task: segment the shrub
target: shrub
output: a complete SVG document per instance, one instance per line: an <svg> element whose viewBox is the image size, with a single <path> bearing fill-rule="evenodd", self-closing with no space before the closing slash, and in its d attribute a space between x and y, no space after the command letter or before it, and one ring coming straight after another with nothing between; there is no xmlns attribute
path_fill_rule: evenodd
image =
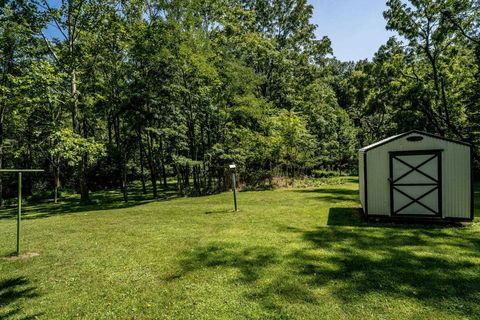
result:
<svg viewBox="0 0 480 320"><path fill-rule="evenodd" d="M328 178L337 177L341 176L341 173L338 171L320 170L313 170L312 172L312 176L315 178Z"/></svg>

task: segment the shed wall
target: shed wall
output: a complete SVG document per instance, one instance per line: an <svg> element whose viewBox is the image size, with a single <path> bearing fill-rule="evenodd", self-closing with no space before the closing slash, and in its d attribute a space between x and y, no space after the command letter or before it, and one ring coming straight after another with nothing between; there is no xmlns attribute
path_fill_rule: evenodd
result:
<svg viewBox="0 0 480 320"><path fill-rule="evenodd" d="M471 186L470 147L463 145L427 136L423 136L424 140L412 142L406 140L410 135L418 136L419 134L414 133L367 151L368 160L367 162L368 204L368 215L390 215L390 185L388 180L389 176L389 151L425 150L442 149L442 206L443 208L442 217L447 218L469 218L471 210Z"/></svg>
<svg viewBox="0 0 480 320"><path fill-rule="evenodd" d="M364 179L365 175L364 168L364 153L360 151L358 155L359 159L359 192L360 200L362 207L365 211L365 188Z"/></svg>

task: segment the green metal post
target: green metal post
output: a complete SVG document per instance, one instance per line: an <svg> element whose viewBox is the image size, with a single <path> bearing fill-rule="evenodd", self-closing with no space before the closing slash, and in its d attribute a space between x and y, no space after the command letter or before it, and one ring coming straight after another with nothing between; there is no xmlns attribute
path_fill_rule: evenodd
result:
<svg viewBox="0 0 480 320"><path fill-rule="evenodd" d="M44 170L42 169L0 169L0 173L18 173L18 204L17 227L17 241L16 254L20 256L20 247L21 229L21 225L22 203L22 172L30 173L39 172L44 172Z"/></svg>
<svg viewBox="0 0 480 320"><path fill-rule="evenodd" d="M20 224L21 224L22 196L22 173L18 171L18 207L17 226L17 255L20 255L20 239L21 229Z"/></svg>
<svg viewBox="0 0 480 320"><path fill-rule="evenodd" d="M232 173L232 186L234 198L234 209L236 213L238 210L237 205L236 188L236 178L234 170Z"/></svg>

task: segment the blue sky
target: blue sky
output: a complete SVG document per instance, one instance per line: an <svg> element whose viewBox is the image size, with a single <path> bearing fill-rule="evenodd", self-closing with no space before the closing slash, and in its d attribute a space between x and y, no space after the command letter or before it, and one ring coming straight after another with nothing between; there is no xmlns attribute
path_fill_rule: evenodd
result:
<svg viewBox="0 0 480 320"><path fill-rule="evenodd" d="M385 0L309 0L309 3L314 6L313 21L318 27L316 32L318 39L326 35L331 39L335 56L340 60L346 61L364 59L366 58L371 59L378 49L380 45L384 44L393 33L385 29L386 24L382 13L386 9Z"/></svg>

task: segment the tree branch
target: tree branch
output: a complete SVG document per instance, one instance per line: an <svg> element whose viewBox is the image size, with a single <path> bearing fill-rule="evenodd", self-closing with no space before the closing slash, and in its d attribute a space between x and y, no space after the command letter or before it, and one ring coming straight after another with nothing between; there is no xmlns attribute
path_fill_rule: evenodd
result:
<svg viewBox="0 0 480 320"><path fill-rule="evenodd" d="M47 46L47 47L56 61L56 62L60 64L60 61L49 41L47 37L46 36L43 31L40 31L40 35L41 34L44 41Z"/></svg>
<svg viewBox="0 0 480 320"><path fill-rule="evenodd" d="M452 16L450 12L446 11L442 12L442 13L453 25L464 37L480 46L480 38L476 38L472 36L469 35L466 31Z"/></svg>

